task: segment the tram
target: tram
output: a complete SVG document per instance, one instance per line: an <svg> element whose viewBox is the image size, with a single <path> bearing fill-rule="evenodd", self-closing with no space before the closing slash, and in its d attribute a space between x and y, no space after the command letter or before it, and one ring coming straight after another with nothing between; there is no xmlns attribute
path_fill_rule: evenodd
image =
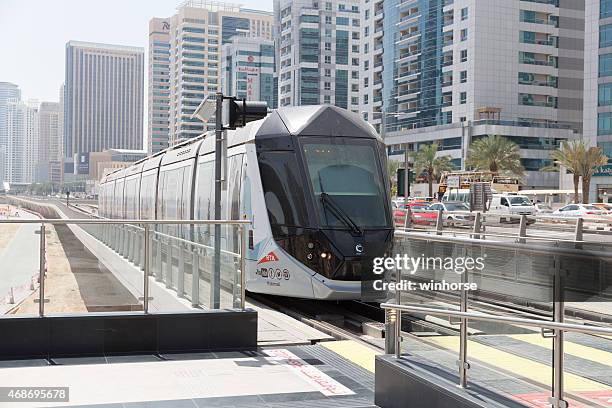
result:
<svg viewBox="0 0 612 408"><path fill-rule="evenodd" d="M300 298L338 300L363 298L362 282L372 271L372 259L390 253L393 237L393 226L390 204L390 195L384 144L374 128L356 114L334 106L313 106L278 108L262 119L248 123L243 128L227 131L226 175L222 195L222 219L247 219L252 221L248 233L246 272L246 289L252 292ZM175 146L105 176L100 183L99 216L112 219L183 219L214 220L214 134L210 133ZM212 226L209 231L175 227L171 232L205 244L212 244ZM238 252L239 239L230 232L223 238L223 249Z"/></svg>

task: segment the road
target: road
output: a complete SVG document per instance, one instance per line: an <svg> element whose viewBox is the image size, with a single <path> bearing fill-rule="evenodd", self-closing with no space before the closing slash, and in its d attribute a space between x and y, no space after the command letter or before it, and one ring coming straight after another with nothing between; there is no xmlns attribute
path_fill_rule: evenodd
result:
<svg viewBox="0 0 612 408"><path fill-rule="evenodd" d="M10 292L11 287L21 287L29 284L31 277L38 273L39 265L39 236L34 232L40 227L35 224L27 224L20 226L6 247L0 254L0 299ZM21 219L37 219L37 217L22 210L18 213Z"/></svg>

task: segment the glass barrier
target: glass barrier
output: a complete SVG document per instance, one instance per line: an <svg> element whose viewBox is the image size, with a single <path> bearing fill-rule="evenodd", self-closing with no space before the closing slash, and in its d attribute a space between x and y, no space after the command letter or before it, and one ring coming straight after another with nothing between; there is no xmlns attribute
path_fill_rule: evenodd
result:
<svg viewBox="0 0 612 408"><path fill-rule="evenodd" d="M0 208L0 282L0 315L38 315L64 313L135 311L153 312L186 310L190 308L244 308L244 289L242 273L244 269L243 242L248 221L219 221L216 227L214 221L90 220L41 220L23 210L29 217L3 216ZM219 244L219 262L216 268L215 244ZM42 275L44 285L38 285Z"/></svg>

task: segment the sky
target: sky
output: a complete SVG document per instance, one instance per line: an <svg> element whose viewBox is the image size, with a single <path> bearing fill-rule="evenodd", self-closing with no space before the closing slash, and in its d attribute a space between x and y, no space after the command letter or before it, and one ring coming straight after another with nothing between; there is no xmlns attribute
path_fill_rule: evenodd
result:
<svg viewBox="0 0 612 408"><path fill-rule="evenodd" d="M64 78L65 44L70 40L88 41L146 47L148 40L148 21L153 17L169 17L174 13L181 0L6 0L0 0L0 80L16 83L22 91L22 99L37 99L41 101L59 101L59 88ZM244 0L234 2L249 8L271 11L273 6L272 0Z"/></svg>

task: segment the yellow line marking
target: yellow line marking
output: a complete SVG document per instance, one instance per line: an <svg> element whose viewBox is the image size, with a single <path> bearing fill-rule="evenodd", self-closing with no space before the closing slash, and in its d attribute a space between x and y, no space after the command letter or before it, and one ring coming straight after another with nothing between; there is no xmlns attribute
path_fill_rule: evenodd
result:
<svg viewBox="0 0 612 408"><path fill-rule="evenodd" d="M519 379L530 379L551 388L552 366L533 361L522 357L471 341L468 341L468 358L476 359L513 374ZM605 391L612 390L612 388L600 383L566 372L564 376L565 389L569 392L596 391ZM445 336L427 339L429 341L447 349L455 351L459 350L459 338L455 336Z"/></svg>
<svg viewBox="0 0 612 408"><path fill-rule="evenodd" d="M351 340L342 340L340 341L335 341L321 342L319 344L352 362L362 367L371 372L374 372L375 362L375 356L383 354L368 347Z"/></svg>
<svg viewBox="0 0 612 408"><path fill-rule="evenodd" d="M565 353L571 355L603 364L609 366L612 373L612 353L591 347L578 344L565 340L563 348ZM553 350L552 349L552 339L543 338L540 334L536 333L532 334L526 334L510 335L509 337L531 344Z"/></svg>

